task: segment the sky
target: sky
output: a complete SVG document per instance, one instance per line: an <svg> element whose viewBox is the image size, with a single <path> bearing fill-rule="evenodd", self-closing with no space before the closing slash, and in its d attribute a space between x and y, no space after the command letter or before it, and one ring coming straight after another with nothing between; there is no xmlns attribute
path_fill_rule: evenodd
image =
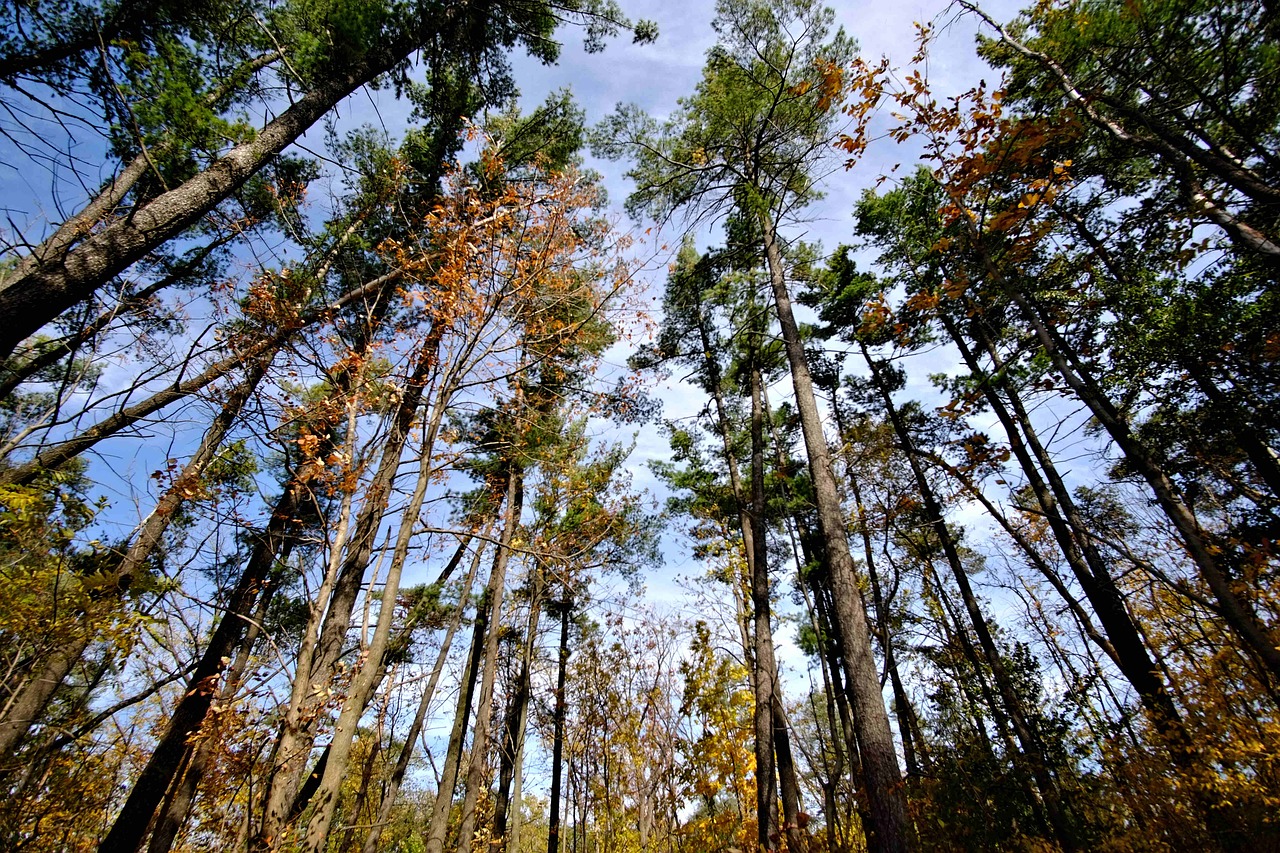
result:
<svg viewBox="0 0 1280 853"><path fill-rule="evenodd" d="M552 91L568 87L586 112L588 124L599 122L621 103L635 103L660 120L677 107L679 98L695 91L708 48L715 42L713 0L620 0L626 15L656 21L660 35L653 44L635 45L624 35L612 39L603 53L586 54L574 26L561 29L564 44L559 63L548 67L524 55L512 58L524 110L532 110ZM937 32L926 68L932 87L942 96L958 93L996 75L977 58L973 46L979 23L942 0L889 2L841 2L836 9L838 23L859 42L862 55L872 62L885 55L895 67L903 67L916 51L916 22L930 22ZM820 241L828 250L852 238L852 210L859 195L898 166L906 174L917 153L909 147L879 138L855 169L846 172L833 160L834 171L822 185L826 197L810 207L808 221L787 230L787 238ZM646 237L643 224L631 223L620 208L632 188L624 176L628 164L587 157L587 164L604 176L618 229L633 231L640 238L638 282L657 307L672 254L682 235L673 227ZM23 158L5 156L6 139L0 142L0 188L5 212L16 223L42 220L45 211L59 208L59 192L74 194L75 172L51 176L63 183L51 199L44 176L16 166ZM115 458L105 446L98 457L121 476L116 500L119 523L126 528L147 512L151 501L135 492L141 473L162 467L166 458L183 455L172 442L153 442L142 447L134 440ZM359 91L338 107L336 127L340 131L366 125L383 128L394 139L407 127L409 107L385 89ZM645 463L669 455L666 439L654 424L634 435L636 448L630 465L637 487L651 489L659 501L664 493ZM672 581L678 576L699 573L686 548L674 540L666 543L667 567L650 578L650 593L658 599L676 600L683 597ZM700 395L672 380L656 388L668 419L693 416L705 402ZM954 369L954 363L943 351L915 370L907 393L917 397L930 393L926 375ZM106 363L102 388L133 384L138 366L121 360ZM1018 10L1014 0L995 0L986 7L997 20L1009 20ZM323 153L326 127L317 125L301 142L306 151ZM621 345L608 355L615 369L623 370L629 350ZM72 151L92 173L88 143ZM631 427L602 437L630 442ZM704 247L718 240L718 235L704 231L698 239ZM192 441L201 429L198 419L190 424ZM775 399L787 395L785 386L774 389Z"/></svg>
<svg viewBox="0 0 1280 853"><path fill-rule="evenodd" d="M677 107L678 99L695 91L707 53L716 38L711 26L716 8L711 0L622 2L628 16L656 20L661 35L653 45L634 45L618 38L601 54L584 54L567 33L560 63L552 68L517 59L516 72L524 110L535 108L549 92L568 86L594 125L621 103L636 103L659 121ZM977 57L974 47L980 24L972 15L960 15L948 2L862 2L838 4L837 22L858 41L862 57L873 63L885 55L893 67L904 67L916 52L916 21L933 24L936 36L924 71L939 98L960 94L984 80L994 85L1000 76ZM875 187L881 176L909 173L919 154L917 149L882 138L875 140L857 167L847 172L837 165L822 187L825 197L810 208L807 222L791 227L786 237L820 242L829 250L852 239L854 205L864 190ZM706 604L690 592L691 580L707 573L691 556L691 543L678 532L681 521L668 522L663 545L664 566L648 573L643 604L697 618L706 617ZM648 488L659 501L667 492L647 470L646 462L669 457L668 441L655 424L638 431L630 467L638 487ZM683 236L675 226L649 239L640 281L659 302L671 256ZM775 629L779 661L789 694L802 695L808 689L805 660L794 644L794 624L779 624ZM654 392L662 401L664 419L690 418L705 405L705 395L678 382L678 377L658 385ZM644 229L649 223L631 223L620 208L632 187L624 175L628 164L588 158L588 165L603 174L619 228ZM927 399L935 394L926 377L931 373L956 371L955 359L940 349L915 364L905 395ZM997 20L1009 21L1021 5L1002 0L984 6ZM784 613L794 609L788 602L787 583L779 591L779 610ZM636 601L620 594L609 603L624 611ZM530 761L530 790L539 790L537 761ZM770 391L775 401L790 394L786 380ZM698 236L699 246L713 245L719 236L705 231ZM962 513L959 522L980 521L977 507ZM602 437L628 441L631 433L622 431ZM886 113L877 120L882 133L892 120ZM620 364L628 353L620 349L610 355Z"/></svg>
<svg viewBox="0 0 1280 853"><path fill-rule="evenodd" d="M715 11L712 0L620 0L630 18L655 20L660 33L656 43L635 46L624 34L612 40L602 53L588 54L582 50L580 33L567 26L560 31L565 44L558 64L549 67L525 56L512 57L524 109L531 110L557 89L570 88L585 111L589 125L600 121L620 103L636 103L660 120L697 86L707 50L716 38L711 26ZM974 55L973 40L979 26L973 16L960 16L942 0L923 2L864 2L838 4L837 21L858 41L865 58L888 57L899 66L915 52L915 21L933 21L940 31L928 65L932 83L940 93L957 93L992 75ZM94 156L92 134L59 150L59 144L51 141L43 172L12 148L14 140L6 136L0 139L0 210L15 230L24 230L27 224L61 220L58 209L75 209L77 192L93 184L95 169L110 169L111 159ZM899 163L913 160L913 152L888 140L879 140L854 171L837 170L823 186L827 198L810 208L810 220L786 236L834 247L851 239L853 205L860 193ZM385 89L359 91L339 106L336 126L340 131L366 125L384 128L393 139L401 135L408 123L409 106ZM670 256L682 236L671 228L641 241L640 256L646 262L636 277L659 300ZM588 158L588 165L603 174L619 228L643 236L643 227L630 222L620 208L631 188L624 176L628 164ZM125 475L120 498L137 500L130 490L136 472L152 470L175 451L170 447L139 447L134 441L127 450L138 457L112 459L112 467ZM654 485L643 462L666 454L666 441L651 427L640 434L634 467L639 485ZM702 402L676 387L660 389L667 417L678 418L695 412ZM100 389L126 388L135 381L138 365L121 360L107 363ZM301 140L305 151L324 154L326 129L321 122ZM1011 0L1001 0L988 9L997 19L1008 20L1017 10ZM620 348L610 355L619 370L629 353ZM79 161L76 170L57 166L60 156ZM703 232L699 241L705 247L718 237ZM137 517L146 513L145 496L137 506ZM311 198L325 198L324 190L316 189ZM256 258L247 258L246 271L256 265Z"/></svg>

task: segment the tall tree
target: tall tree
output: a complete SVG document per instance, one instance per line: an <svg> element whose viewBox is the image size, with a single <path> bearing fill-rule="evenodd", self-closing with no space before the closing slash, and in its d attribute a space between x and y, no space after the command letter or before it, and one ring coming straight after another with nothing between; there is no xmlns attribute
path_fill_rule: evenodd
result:
<svg viewBox="0 0 1280 853"><path fill-rule="evenodd" d="M638 163L630 173L639 187L627 202L633 212L649 211L664 219L679 210L717 211L736 207L755 224L789 365L815 492L819 522L841 627L843 660L856 703L855 721L870 812L869 843L873 850L906 851L911 843L899 767L872 651L870 629L856 579L842 507L806 355L793 310L780 227L814 196L812 171L820 164L834 137L833 122L840 93L840 68L849 60L853 45L841 30L831 34L833 13L813 2L761 2L721 0L714 25L720 41L711 49L699 89L662 128L633 109L622 109L602 127L600 152L616 156L633 155Z"/></svg>

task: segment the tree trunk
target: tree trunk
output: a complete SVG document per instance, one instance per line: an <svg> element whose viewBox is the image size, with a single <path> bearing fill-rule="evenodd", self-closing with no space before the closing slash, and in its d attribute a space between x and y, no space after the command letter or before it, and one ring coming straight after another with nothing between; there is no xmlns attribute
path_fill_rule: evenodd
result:
<svg viewBox="0 0 1280 853"><path fill-rule="evenodd" d="M446 838L449 816L462 760L463 744L474 696L476 683L479 676L489 610L489 593L487 585L478 606L466 668L463 673L453 722L425 840L427 850L442 853Z"/></svg>
<svg viewBox="0 0 1280 853"><path fill-rule="evenodd" d="M206 431L198 448L140 527L129 547L110 572L110 581L103 590L105 602L96 606L111 606L131 584L136 574L159 543L175 512L193 495L199 493L200 481L242 409L261 381L271 359L265 357L251 364L245 380L233 389ZM95 638L87 623L83 632L64 640L55 649L45 652L42 666L14 694L0 716L0 754L12 754L89 645Z"/></svg>
<svg viewBox="0 0 1280 853"><path fill-rule="evenodd" d="M856 512L856 526L863 545L863 556L867 571L881 644L885 658L885 669L888 673L894 697L894 712L898 719L908 777L919 778L920 770L912 735L911 719L913 712L910 700L905 690L898 667L889 628L890 615L879 578L866 508L859 485L859 477L848 440L838 399L838 388L832 386L832 406L838 433L845 448L846 473Z"/></svg>
<svg viewBox="0 0 1280 853"><path fill-rule="evenodd" d="M363 663L354 677L335 726L330 746L330 758L320 783L319 800L308 827L301 850L305 853L318 853L325 845L360 718L386 670L384 654L388 646L401 576L434 468L432 463L435 439L454 389L437 387L432 417L424 429L419 462L419 473L414 492L401 517L395 545L385 581L374 635L366 651ZM412 407L406 420L412 421L436 356L436 336L429 336L418 356L418 364L403 397L402 407ZM393 431L388 444L397 443L398 431Z"/></svg>
<svg viewBox="0 0 1280 853"><path fill-rule="evenodd" d="M510 805L512 801L511 791L522 757L531 691L531 668L546 579L541 569L535 566L529 602L530 609L520 663L520 668L506 715L500 741L499 775L494 807L493 828L490 847L497 853L506 849ZM514 808L519 811L520 805L517 795Z"/></svg>
<svg viewBox="0 0 1280 853"><path fill-rule="evenodd" d="M773 739L779 782L779 791L783 809L784 831L789 853L808 853L808 835L805 829L809 818L801 810L801 797L798 778L791 747L790 732L777 681L777 674L775 668L772 710Z"/></svg>
<svg viewBox="0 0 1280 853"><path fill-rule="evenodd" d="M993 718L995 727L1008 755L1015 755L1017 749L1000 706L995 699L985 675L982 671L980 659L959 616L931 565L926 563L921 581L927 598L930 587L934 590L932 604L938 613L938 623L942 630L945 647L949 649L958 647L962 656L969 664L974 673L972 678L966 678L962 672L951 673L957 688L973 711L971 722L975 736L995 764L997 753L987 730L987 718L981 715L981 709L986 708ZM1033 792L1022 774L1018 774L1018 781L1036 811L1037 819L1043 826L1044 822ZM979 695L975 695L973 682L975 681Z"/></svg>
<svg viewBox="0 0 1280 853"><path fill-rule="evenodd" d="M569 591L566 586L564 601L557 603L561 610L561 620L558 650L557 679L554 701L553 722L552 772L550 793L547 853L559 853L561 797L563 770L564 729L566 712L565 687L569 654L569 636L570 620L573 607L570 601Z"/></svg>
<svg viewBox="0 0 1280 853"><path fill-rule="evenodd" d="M1016 388L1006 378L1005 365L987 331L978 327L976 337L991 358L1004 399L997 392L990 379L981 383L982 390L1009 437L1011 451L1020 463L1045 518L1068 563L1107 635L1105 642L1095 642L1108 655L1135 690L1166 745L1172 762L1184 773L1196 773L1201 764L1196 747L1139 630L1130 615L1106 563L1089 534L1087 524L1079 514L1071 494L1038 435ZM1230 833L1202 793L1195 797L1203 822L1223 849L1231 849ZM982 375L977 359L953 323L944 317L943 321L974 375ZM1087 618L1082 624L1093 630Z"/></svg>
<svg viewBox="0 0 1280 853"><path fill-rule="evenodd" d="M293 324L284 326L269 336L259 337L237 349L233 354L219 360L189 379L179 379L138 402L119 410L78 434L44 449L28 462L0 470L0 485L28 485L44 470L57 467L89 450L100 442L139 422L169 405L187 398L205 389L240 366L278 351L282 345L303 328L329 317L342 308L366 297L375 297L372 324L376 324L387 309L392 287L403 275L403 271L395 270L352 289L339 298L301 314Z"/></svg>
<svg viewBox="0 0 1280 853"><path fill-rule="evenodd" d="M241 186L349 94L398 65L431 36L452 28L470 5L462 4L419 22L412 32L376 44L352 62L328 66L309 91L297 98L250 139L228 150L221 158L180 185L139 206L128 217L117 219L84 237L77 245L50 254L34 253L24 258L17 269L0 283L0 316L7 318L0 330L0 361L11 355L19 343L163 244L183 233Z"/></svg>
<svg viewBox="0 0 1280 853"><path fill-rule="evenodd" d="M953 537L943 516L941 506L922 468L911 436L887 389L878 363L870 354L865 343L859 343L862 353L871 371L871 376L912 471L929 520L948 563L1001 699L1042 799L1055 838L1066 852L1079 849L1078 838L1066 803L1048 765L1038 736L1028 720L1022 700L1018 695L971 586Z"/></svg>
<svg viewBox="0 0 1280 853"><path fill-rule="evenodd" d="M189 680L188 687L100 849L105 850L135 850L140 847L155 812L183 761L190 737L203 725L216 692L215 684L248 626L245 621L263 592L277 555L298 531L300 513L308 498L308 483L317 470L308 464L295 475L278 501L264 534L258 541L228 603L227 612L217 626L199 663ZM124 590L157 544L184 498L198 490L198 482L235 419L265 373L269 358L264 358L252 365L248 380L233 391L204 438L201 447L150 516L115 571L116 587Z"/></svg>
<svg viewBox="0 0 1280 853"><path fill-rule="evenodd" d="M226 234L214 240L199 250L194 257L181 262L176 270L123 298L98 313L98 315L66 336L21 349L8 362L0 363L0 400L6 399L24 382L65 358L73 358L83 345L95 338L122 316L145 311L157 293L177 283L194 271L218 249L235 239L240 234Z"/></svg>
<svg viewBox="0 0 1280 853"><path fill-rule="evenodd" d="M764 492L764 445L762 379L755 361L755 343L751 342L750 362L751 404L751 477L750 528L754 535L751 565L751 588L754 646L754 715L758 843L761 850L776 850L779 838L777 822L777 797L774 748L774 729L776 666L770 619L770 596L767 547L764 523L766 498Z"/></svg>
<svg viewBox="0 0 1280 853"><path fill-rule="evenodd" d="M1221 617L1272 677L1280 678L1280 647L1267 624L1261 620L1248 598L1235 590L1231 579L1221 566L1217 555L1227 548L1210 540L1181 496L1172 480L1143 444L1134 436L1125 418L1062 339L1040 308L1003 275L989 254L981 252L985 273L1018 308L1062 378L1108 433L1135 472L1147 482L1161 508L1177 530L1189 556L1217 600ZM970 235L979 246L982 242L974 224L969 222Z"/></svg>
<svg viewBox="0 0 1280 853"><path fill-rule="evenodd" d="M481 791L484 787L491 726L493 694L498 660L500 631L506 572L511 552L510 546L520 522L523 500L523 471L519 463L510 460L511 471L508 484L507 507L504 525L489 583L490 601L489 625L484 652L484 668L477 705L476 718L456 847L457 853L470 853L477 819L476 811ZM427 853L442 853L428 844Z"/></svg>
<svg viewBox="0 0 1280 853"><path fill-rule="evenodd" d="M868 621L857 583L845 527L845 520L799 329L794 317L776 233L769 213L759 212L767 263L783 340L788 359L812 477L820 531L825 547L838 619L841 624L842 657L855 705L855 722L871 821L868 827L868 849L874 853L904 853L914 846L895 748L873 656Z"/></svg>
<svg viewBox="0 0 1280 853"><path fill-rule="evenodd" d="M262 823L251 844L252 851L266 851L281 843L288 824L305 764L323 716L318 712L325 700L324 688L333 680L375 542L400 465L402 452L422 401L427 375L431 372L443 327L435 326L420 346L414 368L393 416L375 474L366 489L358 517L332 582L327 577L311 606L311 613L299 651L290 701L277 740L275 759L269 778ZM367 662L380 673L385 672L380 656ZM339 539L334 548L343 548L344 543Z"/></svg>
<svg viewBox="0 0 1280 853"><path fill-rule="evenodd" d="M446 663L453 638L461 623L485 546L483 536L474 553L467 576L459 594L459 601L440 647L431 675L420 699L412 722L384 790L378 813L363 844L362 853L376 853L381 832L388 822L425 721L426 716L440 676ZM469 534L458 547L455 557L464 552L471 539Z"/></svg>
<svg viewBox="0 0 1280 853"><path fill-rule="evenodd" d="M509 817L509 827L507 831L506 849L510 851L520 851L520 838L523 821L522 803L523 799L523 771L525 756L525 741L527 730L527 726L520 731L520 740L517 746L511 797L512 806Z"/></svg>
<svg viewBox="0 0 1280 853"><path fill-rule="evenodd" d="M148 853L169 853L175 839L189 816L205 773L214 758L215 738L205 734L194 749L188 745L189 759L180 778L169 790L158 817L147 848ZM278 585L268 581L248 622L246 633L239 643L235 658L219 691L218 702L230 703L240 685L252 654L253 647L262 632L262 624ZM295 541L289 538L282 546L278 562L287 562Z"/></svg>
<svg viewBox="0 0 1280 853"><path fill-rule="evenodd" d="M374 734L372 746L366 759L361 773L360 782L354 801L350 817L338 843L337 849L343 851L353 850L354 834L362 812L364 811L368 801L368 794L377 759L381 755L382 745L382 739L378 734Z"/></svg>

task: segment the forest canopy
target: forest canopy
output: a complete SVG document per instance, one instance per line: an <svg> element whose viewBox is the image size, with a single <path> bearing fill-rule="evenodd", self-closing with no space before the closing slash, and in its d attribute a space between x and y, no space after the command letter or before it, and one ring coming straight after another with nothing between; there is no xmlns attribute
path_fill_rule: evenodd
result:
<svg viewBox="0 0 1280 853"><path fill-rule="evenodd" d="M914 56L873 59L817 0L717 0L701 71L678 102L593 115L567 89L521 97L521 73L560 58L562 38L596 52L621 36L648 45L660 32L609 0L212 0L40 0L0 11L0 165L29 196L8 198L0 249L0 846L16 851L397 851L523 853L1269 850L1280 842L1280 17L1257 0L1044 0L1005 21L967 0L916 26ZM960 21L974 25L987 74L952 91L929 76L942 31ZM350 96L375 90L404 108L404 127L356 126ZM842 213L851 224L828 246L811 239L815 209L868 186ZM590 164L627 171L629 231ZM641 230L671 246L655 274ZM662 562L693 567L677 591Z"/></svg>

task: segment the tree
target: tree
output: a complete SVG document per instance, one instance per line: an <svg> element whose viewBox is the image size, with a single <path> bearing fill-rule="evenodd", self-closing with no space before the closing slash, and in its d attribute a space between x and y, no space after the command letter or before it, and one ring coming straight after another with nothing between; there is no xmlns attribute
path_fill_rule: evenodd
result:
<svg viewBox="0 0 1280 853"><path fill-rule="evenodd" d="M909 293L901 309L892 309L884 295L860 317L862 329L901 339L926 318L948 336L973 373L945 386L953 397L943 412L955 423L985 403L1005 426L1011 452L1026 474L1026 491L1010 493L1014 500L1047 523L1074 577L1065 579L1048 566L1026 534L1006 519L1000 522L1078 616L1077 621L1137 689L1213 841L1229 850L1240 842L1214 793L1197 788L1196 736L1183 727L1176 686L1116 581L1123 569L1099 542L1116 540L1091 523L1065 485L1023 404L1023 396L1067 389L1097 419L1121 456L1111 475L1144 480L1186 548L1173 564L1195 567L1225 620L1260 667L1270 668L1270 609L1262 590L1227 568L1244 558L1266 562L1269 547L1225 530L1270 503L1267 482L1273 460L1239 451L1260 439L1250 411L1221 422L1221 429L1239 434L1239 445L1211 466L1225 482L1255 481L1247 499L1235 486L1212 490L1237 505L1220 513L1198 499L1202 486L1195 474L1182 482L1181 470L1208 470L1212 444L1188 411L1187 378L1221 370L1213 339L1228 325L1250 337L1250 325L1232 304L1244 280L1261 270L1244 250L1222 254L1222 265L1199 267L1210 244L1190 244L1179 222L1168 220L1168 199L1140 160L1102 161L1093 147L1104 144L1066 110L1047 108L1035 97L988 94L982 85L947 105L938 105L922 75L913 72L891 96L907 115L895 136L923 135L936 172L907 180L901 191L866 199L860 209L864 233L888 250L883 258ZM981 468L1004 463L987 443L954 465L933 460L977 497ZM1082 594L1101 624L1100 633L1072 601ZM1179 342L1164 336L1171 326L1179 328ZM1218 393L1219 413L1232 402ZM1208 298L1214 282L1230 283ZM1209 379L1203 399L1217 386Z"/></svg>
<svg viewBox="0 0 1280 853"><path fill-rule="evenodd" d="M898 764L873 658L866 614L857 587L840 501L803 344L793 312L778 227L814 196L812 176L833 138L832 123L840 90L840 69L848 60L853 45L842 31L829 38L832 13L811 2L762 3L725 1L718 4L715 25L720 41L710 52L700 87L662 129L633 109L622 109L602 127L600 151L617 157L631 152L638 162L631 174L639 187L627 202L633 212L650 211L662 219L683 208L710 213L736 206L756 226L790 368L817 500L818 515L842 630L844 661L857 705L856 722L872 822L868 829L872 850L906 850L910 843Z"/></svg>
<svg viewBox="0 0 1280 853"><path fill-rule="evenodd" d="M712 433L718 436L729 485L728 494L721 496L723 482L706 482L711 473L702 469L702 460L686 446L683 431L672 431L672 448L693 466L682 473L666 465L653 466L674 485L694 491L693 499L670 502L710 528L694 532L715 540L724 538L735 514L742 553L730 553L726 579L733 590L743 637L743 654L752 672L755 703L758 844L768 850L778 843L777 794L781 793L786 834L793 849L804 849L798 792L781 687L774 655L769 551L765 479L767 455L765 381L779 370L780 353L768 342L766 309L759 304L755 288L760 276L749 248L741 245L698 258L687 239L668 282L664 302L664 323L656 346L634 355L632 363L668 369L672 363L687 365L711 399L706 412ZM749 478L744 485L739 459L744 405L749 411ZM727 223L730 234L750 229L750 224L735 216ZM743 580L750 593L750 614L738 594ZM733 567L745 566L744 578L738 578ZM709 555L711 545L698 548Z"/></svg>
<svg viewBox="0 0 1280 853"><path fill-rule="evenodd" d="M1110 567L1093 539L1053 457L1046 448L1030 416L1024 397L1026 380L1015 382L1014 367L998 348L998 309L976 303L973 299L946 300L942 283L948 276L949 259L935 248L942 235L935 211L942 207L941 192L932 176L922 172L904 182L903 187L881 197L866 196L859 208L859 230L887 249L881 260L888 268L901 270L899 278L927 311L952 339L985 401L1002 424L1010 450L1026 476L1038 513L1042 514L1106 636L1094 632L1089 637L1110 657L1136 690L1158 725L1168 730L1174 762L1186 763L1192 748L1189 734L1181 730L1181 717L1124 602ZM1055 585L1069 604L1074 600L1059 580ZM1091 625L1087 614L1082 614L1082 625ZM988 364L979 361L983 353L990 360ZM1055 583L1052 570L1045 576Z"/></svg>
<svg viewBox="0 0 1280 853"><path fill-rule="evenodd" d="M325 4L321 10L299 1L275 11L253 3L218 4L175 16L185 29L168 33L154 13L176 11L169 3L66 5L47 15L13 11L17 36L0 47L0 68L8 68L5 81L27 78L68 96L84 84L103 97L108 120L123 136L113 141L125 167L48 239L33 242L0 284L0 305L11 321L0 335L0 358L8 358L23 340L159 248L179 238L352 92L388 74L399 90L409 87L408 67L415 53L425 54L430 90L423 95L424 112L444 119L444 130L435 143L438 162L456 148L449 105L459 90L476 106L505 100L512 88L502 51L521 44L543 61L553 61L559 46L550 37L562 16L587 22L589 47L598 48L604 35L627 23L612 2L524 6L458 3L439 11L429 4L403 8L388 4ZM290 104L258 130L228 122L222 115L254 91L260 69L279 61ZM112 43L89 37L99 16L118 34ZM156 161L162 154L173 156L178 170L168 174ZM641 40L655 36L651 24L635 28ZM158 109L150 110L147 95L157 99ZM195 137L208 148L187 147ZM232 68L220 67L230 55Z"/></svg>
<svg viewBox="0 0 1280 853"><path fill-rule="evenodd" d="M1015 103L1064 105L1092 128L1101 147L1123 157L1154 161L1159 172L1150 179L1186 215L1217 226L1240 251L1273 268L1279 256L1274 211L1280 199L1274 150L1280 107L1273 90L1280 68L1269 44L1275 33L1275 17L1256 2L1217 4L1177 1L1130 6L1107 2L1072 3L1029 10L1015 28L1035 37L1023 40L968 2L960 3L994 30L997 38L985 52L1016 73L1010 89ZM1125 173L1114 163L1102 172L1112 180Z"/></svg>

